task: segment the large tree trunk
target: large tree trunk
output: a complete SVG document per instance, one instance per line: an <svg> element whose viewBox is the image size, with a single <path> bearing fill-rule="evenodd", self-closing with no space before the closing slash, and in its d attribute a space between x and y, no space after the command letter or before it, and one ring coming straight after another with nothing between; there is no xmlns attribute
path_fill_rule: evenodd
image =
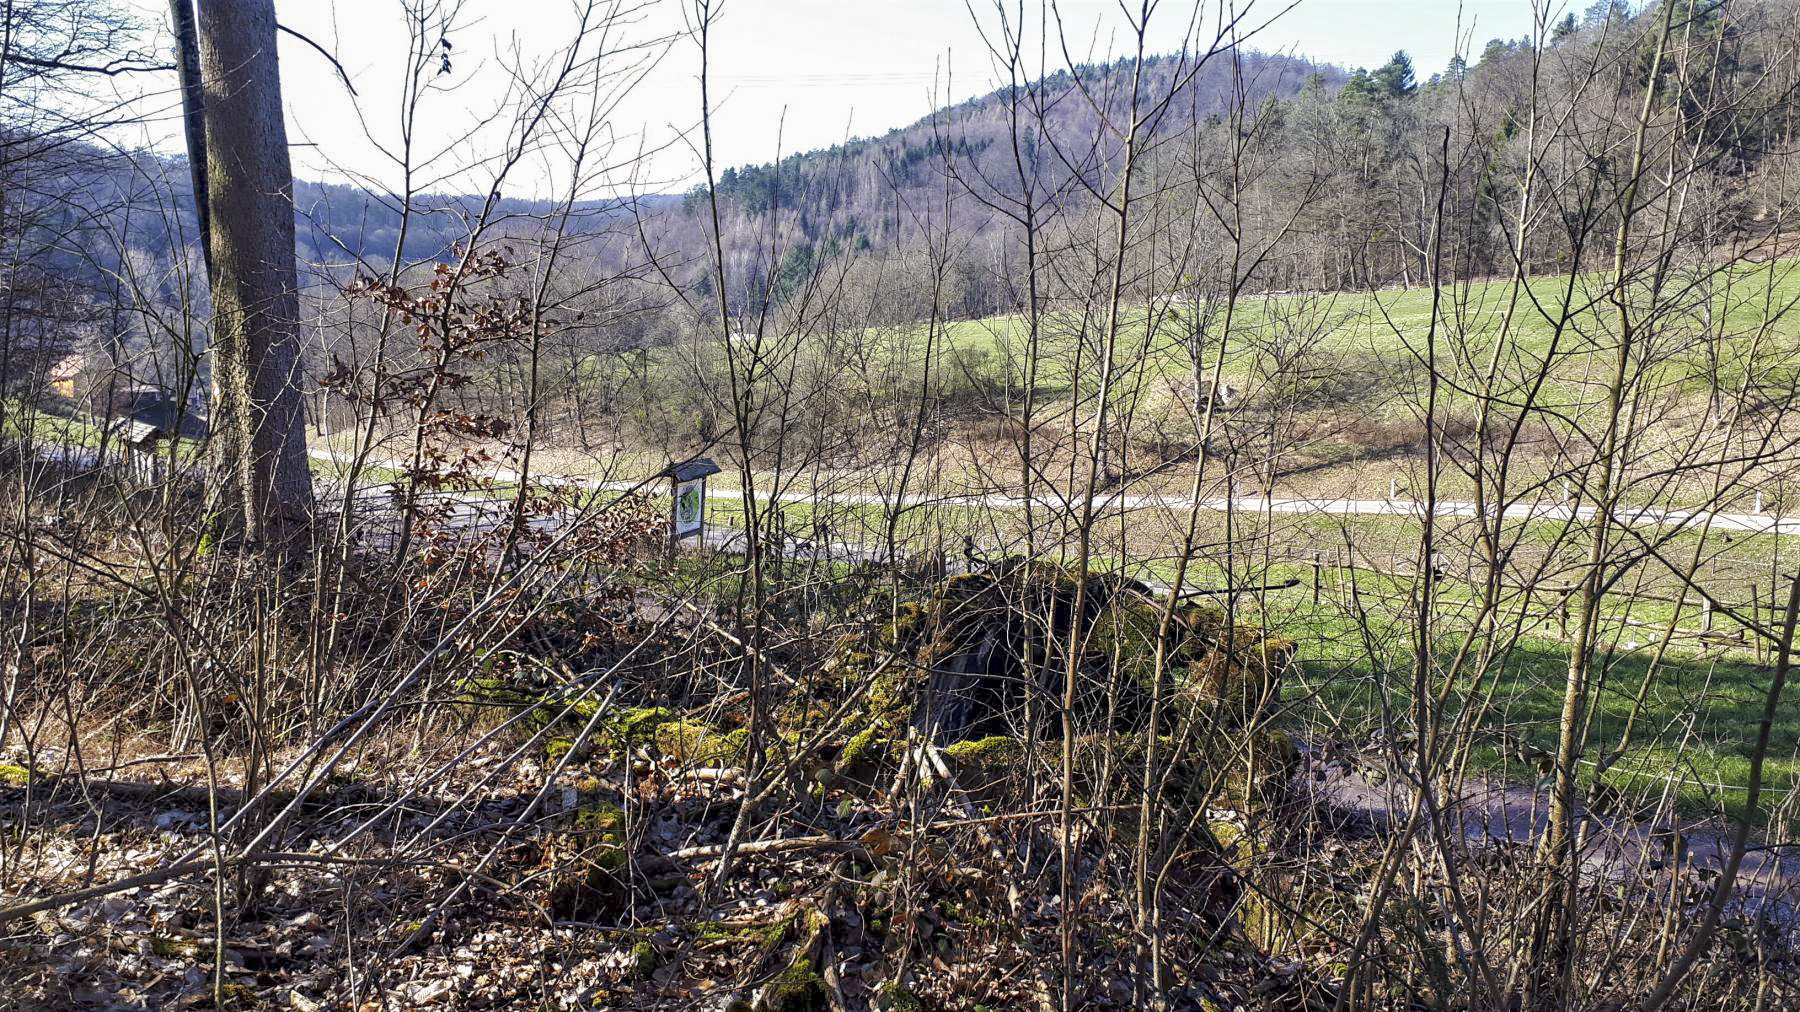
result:
<svg viewBox="0 0 1800 1012"><path fill-rule="evenodd" d="M213 308L213 422L222 453L225 480L235 484L232 501L246 542L285 545L311 520L313 498L305 446L299 378L298 301L291 174L278 73L273 0L202 0L199 18L205 125Z"/></svg>

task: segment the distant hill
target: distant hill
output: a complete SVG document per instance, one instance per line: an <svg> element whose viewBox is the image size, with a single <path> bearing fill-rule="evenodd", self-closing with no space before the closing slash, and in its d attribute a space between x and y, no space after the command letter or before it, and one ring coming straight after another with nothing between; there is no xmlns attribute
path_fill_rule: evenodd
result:
<svg viewBox="0 0 1800 1012"><path fill-rule="evenodd" d="M1007 119L1009 91L1001 90L938 111L916 123L831 148L792 155L778 163L727 168L718 179L721 201L735 222L779 213L790 238L811 244L837 241L877 246L908 241L941 203L946 155L968 176L992 181L1016 198L1018 185ZM163 258L196 239L191 189L185 159L65 143L31 170L45 203L68 202L50 215L63 230L96 229L107 234L87 252L122 246ZM333 270L386 264L400 243L403 217L396 198L343 184L300 179L295 185L298 254L304 262ZM1106 155L1086 148L1100 132L1096 102L1118 116L1131 67L1122 63L1060 72L1022 91L1022 99L1044 110L1045 135L1024 140L1024 158L1047 187L1069 183L1064 157L1100 172ZM683 195L658 194L580 204L570 224L574 231L609 229L627 209L646 216L649 239L674 257L696 250L703 234L698 216L705 190L700 187ZM1178 75L1191 78L1168 110L1165 131L1227 111L1231 68L1222 58L1194 71L1177 58L1163 57L1146 67L1145 93L1158 94ZM464 236L487 198L469 194L417 195L401 255L412 262L439 258ZM1289 57L1246 53L1243 68L1252 102L1291 97L1317 74L1334 87L1346 78L1341 70ZM533 221L558 209L553 202L501 198L493 214L501 232L528 232ZM965 195L956 225L978 235L993 216Z"/></svg>
<svg viewBox="0 0 1800 1012"><path fill-rule="evenodd" d="M1025 118L1018 159L1039 187L1068 186L1076 173L1098 178L1113 171L1108 134L1100 122L1101 110L1118 127L1127 122L1132 63L1122 62L1058 72L1017 90L1003 89L937 111L915 123L875 137L787 157L782 162L725 169L717 180L720 197L734 212L755 216L784 210L805 237L817 241L833 236L867 237L872 244L899 239L912 230L907 222L929 217L942 202L946 163L974 190L992 189L997 197L1017 199L1022 192L1008 115L1016 97ZM1155 132L1165 139L1208 119L1227 115L1233 103L1233 62L1221 55L1196 67L1192 60L1164 55L1146 63L1140 88L1145 106L1174 90ZM1345 70L1299 58L1246 51L1234 72L1243 76L1247 105L1256 109L1271 99L1292 99L1315 77L1331 91L1349 79ZM994 216L973 205L956 221L959 227L979 230ZM691 214L707 194L702 186L684 195L683 209Z"/></svg>
<svg viewBox="0 0 1800 1012"><path fill-rule="evenodd" d="M298 253L305 262L325 268L350 268L360 259L373 267L384 267L396 252L404 219L398 200L343 184L296 180L295 197ZM401 256L408 261L442 260L466 235L483 210L486 196L428 194L415 197ZM637 197L579 202L570 210L569 229L576 233L610 227L622 215L635 212L652 214L677 203L680 198L654 194ZM531 224L562 211L561 202L501 197L490 214L493 229L501 233L529 232Z"/></svg>

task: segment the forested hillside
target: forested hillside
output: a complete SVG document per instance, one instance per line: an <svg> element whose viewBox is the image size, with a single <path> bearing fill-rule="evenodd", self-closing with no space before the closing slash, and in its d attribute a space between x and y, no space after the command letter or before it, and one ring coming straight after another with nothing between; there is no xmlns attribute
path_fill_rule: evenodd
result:
<svg viewBox="0 0 1800 1012"><path fill-rule="evenodd" d="M968 173L999 180L1009 200L1022 192L1008 164L1014 157L1007 123L1020 119L1024 102L1042 103L1050 126L1023 140L1018 153L1044 180L1071 176L1058 160L1088 161L1085 172L1105 172L1096 152L1059 152L1051 137L1091 137L1099 123L1087 92L1116 103L1132 72L1128 62L1109 66L1084 66L936 112L913 125L834 148L790 155L779 164L729 167L720 174L719 191L728 217L752 229L775 217L797 237L781 268L788 289L816 256L905 247L940 209L946 153ZM20 138L17 172L30 168L32 180L18 184L46 201L41 241L59 270L103 274L117 270L119 246L141 256L166 259L199 244L191 181L183 158L112 150L75 140L27 157L31 142ZM503 195L488 209L486 195L425 193L412 196L297 178L294 195L299 257L329 284L400 255L406 263L429 263L447 257L485 210L494 230L530 231L532 222L566 211L554 195L535 200ZM657 254L672 261L699 260L704 239L701 217L705 185L681 195L645 193L576 201L566 210L572 232L614 229L622 216L642 215L644 237ZM1224 113L1234 101L1231 72L1217 64L1192 74L1173 56L1148 63L1150 87L1167 87L1173 74L1183 77L1163 128L1175 131ZM1247 53L1244 61L1252 99L1292 99L1305 88L1335 90L1347 77L1342 70L1284 57ZM979 238L1002 227L993 212L975 201L950 208L957 232ZM996 311L986 293L971 292L969 313ZM980 266L972 261L964 270L972 285L983 286ZM405 225L405 248L396 249Z"/></svg>

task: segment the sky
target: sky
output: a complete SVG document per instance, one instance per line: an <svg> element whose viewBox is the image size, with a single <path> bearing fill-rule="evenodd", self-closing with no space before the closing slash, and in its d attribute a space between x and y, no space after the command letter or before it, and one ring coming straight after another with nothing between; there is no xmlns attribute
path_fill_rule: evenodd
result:
<svg viewBox="0 0 1800 1012"><path fill-rule="evenodd" d="M709 78L716 166L758 163L911 124L938 106L988 92L999 84L971 8L990 32L999 21L995 0L714 0L720 10L710 33ZM675 193L699 179L699 47L684 31L693 0L598 0L618 14L606 37L602 79L579 90L580 101L558 104L549 121L555 141L508 170L506 195L554 198L578 185L584 198L622 191ZM352 97L336 66L305 42L283 34L279 53L297 176L397 187L406 27L402 0L276 0L278 19L334 55L357 94ZM420 104L413 147L425 190L487 190L523 102L518 78L541 78L573 38L574 0L425 0L428 5L460 8L447 26L434 18L428 31L449 40L450 71L429 70L431 89ZM1421 79L1443 68L1456 53L1479 54L1488 39L1532 33L1534 3L1549 5L1553 20L1575 6L1571 0L1237 0L1250 46L1352 67L1376 67L1401 48L1411 53ZM1054 0L1064 37L1076 61L1116 58L1129 52L1127 25L1117 0ZM1152 51L1172 52L1197 34L1212 37L1214 20L1190 33L1191 0L1160 0L1147 36ZM146 101L157 112L139 142L172 152L180 147L169 91ZM589 171L577 185L568 170L577 125L598 118L608 126L587 145ZM162 0L132 0L154 26L167 16ZM1024 0L1032 35L1037 35L1039 0ZM1057 46L1047 69L1064 64ZM1210 16L1221 0L1204 0ZM1015 11L1020 0L997 0Z"/></svg>

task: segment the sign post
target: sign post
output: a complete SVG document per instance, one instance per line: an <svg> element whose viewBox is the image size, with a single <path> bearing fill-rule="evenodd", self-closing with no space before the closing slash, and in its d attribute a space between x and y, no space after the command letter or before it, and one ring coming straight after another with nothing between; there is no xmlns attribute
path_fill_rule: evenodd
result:
<svg viewBox="0 0 1800 1012"><path fill-rule="evenodd" d="M705 516L705 489L707 477L723 470L709 458L695 458L688 461L672 465L658 475L671 479L670 550L674 551L682 540L703 535Z"/></svg>

